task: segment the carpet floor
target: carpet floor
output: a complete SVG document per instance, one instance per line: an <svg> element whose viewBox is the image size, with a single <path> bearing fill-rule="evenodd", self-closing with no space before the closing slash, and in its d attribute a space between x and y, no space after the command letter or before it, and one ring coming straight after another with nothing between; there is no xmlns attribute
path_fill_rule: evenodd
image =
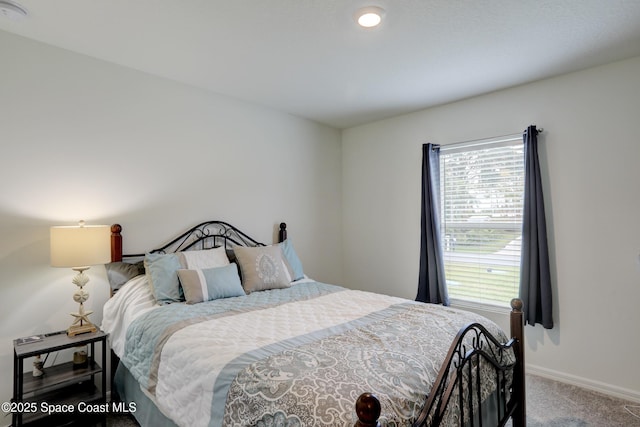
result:
<svg viewBox="0 0 640 427"><path fill-rule="evenodd" d="M627 427L640 426L640 404L618 399L589 390L533 375L527 375L527 427ZM114 415L107 418L107 427L138 427L136 421L129 415Z"/></svg>
<svg viewBox="0 0 640 427"><path fill-rule="evenodd" d="M625 427L640 426L640 404L619 399L600 393L533 375L527 375L527 427Z"/></svg>

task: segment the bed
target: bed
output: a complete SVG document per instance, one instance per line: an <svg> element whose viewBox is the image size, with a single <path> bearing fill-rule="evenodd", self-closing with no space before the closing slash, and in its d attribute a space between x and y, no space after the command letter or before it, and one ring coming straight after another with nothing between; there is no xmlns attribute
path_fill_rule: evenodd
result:
<svg viewBox="0 0 640 427"><path fill-rule="evenodd" d="M280 224L277 244L264 245L226 222L208 221L191 228L163 246L142 254L122 255L122 226L112 225L112 263L106 266L113 297L105 304L102 329L110 334L112 353L112 398L126 402L141 426L419 426L501 426L510 421L514 427L525 427L524 375L522 302L513 300L509 337L490 320L469 312L317 282L306 276L284 223Z"/></svg>

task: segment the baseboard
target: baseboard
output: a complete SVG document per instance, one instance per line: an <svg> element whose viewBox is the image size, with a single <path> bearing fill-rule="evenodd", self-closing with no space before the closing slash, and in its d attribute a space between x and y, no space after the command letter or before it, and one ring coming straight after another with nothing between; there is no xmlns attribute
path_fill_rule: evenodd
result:
<svg viewBox="0 0 640 427"><path fill-rule="evenodd" d="M531 374L580 387L622 399L628 400L633 402L640 403L640 392L585 378L530 364L526 364L526 373Z"/></svg>

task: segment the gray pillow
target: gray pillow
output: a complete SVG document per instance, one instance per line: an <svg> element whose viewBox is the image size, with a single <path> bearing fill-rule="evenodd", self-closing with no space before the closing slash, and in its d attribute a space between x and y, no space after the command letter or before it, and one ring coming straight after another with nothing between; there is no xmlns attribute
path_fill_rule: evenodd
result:
<svg viewBox="0 0 640 427"><path fill-rule="evenodd" d="M105 264L108 280L112 291L114 292L120 289L126 282L139 275L144 275L145 271L143 261L136 262L138 263L116 262Z"/></svg>
<svg viewBox="0 0 640 427"><path fill-rule="evenodd" d="M289 287L291 279L285 265L282 249L277 246L253 247L244 247L238 246L234 248L236 260L241 269L242 283L245 292L250 293L256 291Z"/></svg>

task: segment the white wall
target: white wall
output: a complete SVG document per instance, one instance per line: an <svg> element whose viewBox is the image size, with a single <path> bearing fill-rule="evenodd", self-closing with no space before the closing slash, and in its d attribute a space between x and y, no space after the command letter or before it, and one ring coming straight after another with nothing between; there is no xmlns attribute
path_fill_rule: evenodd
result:
<svg viewBox="0 0 640 427"><path fill-rule="evenodd" d="M13 338L64 329L73 321L69 313L78 310L73 300L72 270L49 267L49 226L72 225L81 219L94 224L122 223L125 253L151 250L187 227L209 219L225 220L267 244L275 240L277 224L284 220L307 273L326 282L341 283L341 162L340 131L303 119L238 101L0 32L0 181L2 185L0 205L0 401L11 399ZM87 306L95 311L91 319L99 325L108 290L103 266L88 270L91 280L86 288L91 294ZM11 421L0 417L0 426Z"/></svg>
<svg viewBox="0 0 640 427"><path fill-rule="evenodd" d="M398 117L348 129L343 132L343 241L345 282L356 288L372 290L413 299L416 295L419 257L421 145L427 142L443 144L520 132L532 123L545 129L539 140L551 249L556 327L550 331L539 326L526 328L527 361L533 371L640 401L640 370L637 366L640 347L637 329L640 324L640 214L640 140L637 128L640 109L640 57Z"/></svg>

